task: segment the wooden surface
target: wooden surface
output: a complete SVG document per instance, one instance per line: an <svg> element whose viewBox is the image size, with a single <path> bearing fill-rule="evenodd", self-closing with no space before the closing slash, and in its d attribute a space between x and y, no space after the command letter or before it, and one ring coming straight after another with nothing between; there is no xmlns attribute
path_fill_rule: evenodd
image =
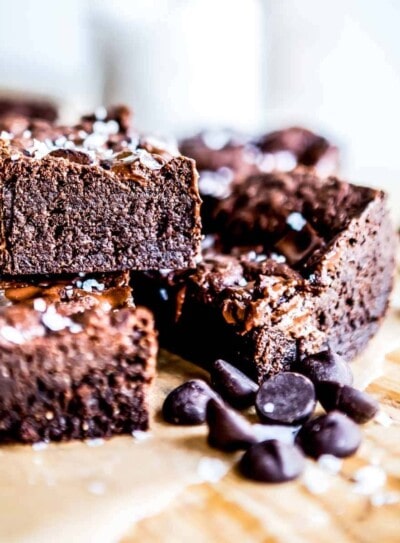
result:
<svg viewBox="0 0 400 543"><path fill-rule="evenodd" d="M39 447L8 446L0 448L0 542L92 542L115 541L124 543L171 542L291 542L295 543L400 542L400 312L395 306L370 348L354 366L358 384L364 385L377 375L368 389L381 400L383 416L363 427L364 441L358 454L341 465L339 474L331 474L313 461L308 461L304 477L299 481L282 485L265 485L245 481L236 474L234 466L238 456L220 453L206 446L204 427L182 428L165 425L156 414L167 392L187 378L206 375L201 369L175 357L161 356L158 377L152 400L154 419L149 436L115 438L107 442L74 443ZM363 466L375 466L367 478L362 486L354 481Z"/></svg>

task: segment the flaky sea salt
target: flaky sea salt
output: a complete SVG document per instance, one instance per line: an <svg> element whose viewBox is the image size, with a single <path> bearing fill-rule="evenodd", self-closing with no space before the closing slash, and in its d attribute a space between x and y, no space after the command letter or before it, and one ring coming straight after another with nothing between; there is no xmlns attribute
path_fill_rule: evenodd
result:
<svg viewBox="0 0 400 543"><path fill-rule="evenodd" d="M96 121L93 125L93 131L94 133L108 136L110 135L117 134L119 131L119 126L118 122L114 120L111 120L106 122L100 121Z"/></svg>
<svg viewBox="0 0 400 543"><path fill-rule="evenodd" d="M45 326L50 330L55 331L59 331L64 329L68 327L71 322L69 318L63 316L57 312L54 306L48 306L48 307L42 316L42 321Z"/></svg>
<svg viewBox="0 0 400 543"><path fill-rule="evenodd" d="M71 321L68 327L69 331L73 334L76 334L82 332L83 328L79 323L74 323L76 322Z"/></svg>
<svg viewBox="0 0 400 543"><path fill-rule="evenodd" d="M161 169L162 165L162 164L155 159L150 153L143 149L138 149L136 152L138 156L140 161L142 164L150 169L155 170Z"/></svg>
<svg viewBox="0 0 400 543"><path fill-rule="evenodd" d="M266 413L273 413L275 408L274 404L270 402L266 402L268 403L264 404L263 408Z"/></svg>
<svg viewBox="0 0 400 543"><path fill-rule="evenodd" d="M378 491L385 485L387 477L385 471L381 467L372 465L368 465L359 469L353 474L352 478L355 482L354 491L359 494L367 495L371 495Z"/></svg>
<svg viewBox="0 0 400 543"><path fill-rule="evenodd" d="M228 471L230 466L225 462L221 460L216 458L206 457L202 457L199 462L197 469L197 474L201 482L205 482L216 483L225 476Z"/></svg>
<svg viewBox="0 0 400 543"><path fill-rule="evenodd" d="M48 448L48 444L47 442L41 441L42 442L37 442L33 444L32 445L32 449L36 452L38 452L43 451Z"/></svg>
<svg viewBox="0 0 400 543"><path fill-rule="evenodd" d="M273 155L274 160L275 164L275 169L281 171L289 171L296 167L297 162L295 156L289 151L279 151Z"/></svg>
<svg viewBox="0 0 400 543"><path fill-rule="evenodd" d="M100 481L92 481L88 486L88 491L93 494L96 495L101 495L105 494L106 488L106 486L104 482Z"/></svg>
<svg viewBox="0 0 400 543"><path fill-rule="evenodd" d="M308 465L305 470L302 476L302 482L309 492L316 495L325 493L330 487L331 483L328 475L324 471L313 465Z"/></svg>
<svg viewBox="0 0 400 543"><path fill-rule="evenodd" d="M41 312L45 312L47 308L47 305L44 299L42 298L36 298L35 300L34 298L33 306L36 311Z"/></svg>
<svg viewBox="0 0 400 543"><path fill-rule="evenodd" d="M34 138L32 146L27 150L31 152L31 153L36 159L40 159L46 156L53 148L53 146L51 142L48 144L42 141L40 141Z"/></svg>
<svg viewBox="0 0 400 543"><path fill-rule="evenodd" d="M304 226L305 226L307 222L303 216L299 213L297 212L293 212L288 215L286 219L286 223L294 230L297 231L301 231Z"/></svg>
<svg viewBox="0 0 400 543"><path fill-rule="evenodd" d="M93 448L101 446L105 443L104 439L100 438L95 438L91 439L85 440L86 445L90 446L88 447L93 447Z"/></svg>
<svg viewBox="0 0 400 543"><path fill-rule="evenodd" d="M87 292L91 292L94 290L103 291L105 287L105 285L92 278L93 279L88 279L82 282L81 288Z"/></svg>
<svg viewBox="0 0 400 543"><path fill-rule="evenodd" d="M139 442L145 441L149 439L151 437L151 433L149 432L142 431L138 430L134 430L131 434L134 439L135 440Z"/></svg>
<svg viewBox="0 0 400 543"><path fill-rule="evenodd" d="M370 496L370 502L372 506L378 507L386 505L398 504L400 501L400 492L382 491L378 491Z"/></svg>
<svg viewBox="0 0 400 543"><path fill-rule="evenodd" d="M11 326L7 325L0 328L0 334L3 338L11 343L18 344L22 344L25 340L24 336L21 331Z"/></svg>
<svg viewBox="0 0 400 543"><path fill-rule="evenodd" d="M382 426L386 427L390 427L393 423L393 419L384 411L380 410L377 414L374 419L374 421Z"/></svg>
<svg viewBox="0 0 400 543"><path fill-rule="evenodd" d="M108 136L104 134L94 133L88 135L86 139L83 142L83 148L91 150L91 149L95 150L105 145L106 142L108 138Z"/></svg>
<svg viewBox="0 0 400 543"><path fill-rule="evenodd" d="M320 468L327 472L331 474L335 474L339 473L341 469L343 464L343 460L339 458L329 454L322 454L318 459L318 464Z"/></svg>

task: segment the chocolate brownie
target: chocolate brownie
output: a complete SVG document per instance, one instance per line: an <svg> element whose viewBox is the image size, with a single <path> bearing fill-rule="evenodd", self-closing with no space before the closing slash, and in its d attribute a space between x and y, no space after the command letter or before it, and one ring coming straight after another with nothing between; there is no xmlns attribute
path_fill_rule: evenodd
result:
<svg viewBox="0 0 400 543"><path fill-rule="evenodd" d="M49 304L53 304L61 311L77 312L96 307L100 307L107 310L134 306L131 289L129 285L130 277L128 272L118 272L109 274L87 274L56 276L28 276L16 278L12 277L0 276L0 305L6 306L12 303L24 303L33 307L36 299L40 298Z"/></svg>
<svg viewBox="0 0 400 543"><path fill-rule="evenodd" d="M72 279L61 283L41 287L21 286L3 284L0 313L0 442L14 441L28 443L45 440L57 441L78 438L108 437L112 435L148 429L148 390L154 376L157 345L152 316L146 309L132 307L130 289L122 284L126 279L119 277L103 280L85 277L81 281ZM32 292L34 288L43 288L40 292Z"/></svg>
<svg viewBox="0 0 400 543"><path fill-rule="evenodd" d="M0 136L0 274L18 275L108 272L128 269L193 268L199 256L201 227L199 212L200 202L197 185L197 173L194 161L179 155L176 149L152 138L141 136L130 129L129 112L118 107L109 114L102 112L101 118L85 117L79 125L74 127L63 127L40 121L27 121L24 126L14 127L15 133L3 129Z"/></svg>
<svg viewBox="0 0 400 543"><path fill-rule="evenodd" d="M3 95L5 96L0 96L0 117L14 115L36 119L40 119L53 122L58 118L58 106L50 100L20 96Z"/></svg>
<svg viewBox="0 0 400 543"><path fill-rule="evenodd" d="M328 347L350 360L363 349L375 333L386 310L393 281L395 238L389 218L385 195L381 191L355 186L335 178L322 179L307 170L298 169L290 173L276 173L254 176L235 186L230 197L221 202L217 215L220 237L218 250L229 254L218 254L210 248L195 271L136 274L135 300L154 309L161 331L161 344L190 358L204 362L222 358L233 362L260 382L267 376L289 368L310 353L318 352Z"/></svg>
<svg viewBox="0 0 400 543"><path fill-rule="evenodd" d="M325 138L303 128L293 127L287 129L275 131L256 138L251 138L247 136L229 131L207 131L179 142L183 154L196 160L197 167L200 173L199 184L200 193L203 200L202 213L203 228L205 233L211 233L215 231L214 216L215 209L219 201L229 196L235 184L249 176L260 172L283 171L291 170L298 165L303 165L315 168L318 173L326 175L336 172L338 165L338 149Z"/></svg>

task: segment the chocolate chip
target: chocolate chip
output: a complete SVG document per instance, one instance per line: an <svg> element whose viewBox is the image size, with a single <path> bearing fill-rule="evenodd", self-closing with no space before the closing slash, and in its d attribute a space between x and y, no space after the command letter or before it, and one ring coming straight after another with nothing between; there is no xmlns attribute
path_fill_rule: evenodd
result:
<svg viewBox="0 0 400 543"><path fill-rule="evenodd" d="M112 161L110 160L103 160L99 162L100 167L101 167L106 170L111 170L112 166Z"/></svg>
<svg viewBox="0 0 400 543"><path fill-rule="evenodd" d="M334 381L340 383L340 384L351 385L353 381L353 376L349 364L339 355L329 350L327 350L306 357L300 362L295 365L294 369L299 372L305 375L316 384L323 381Z"/></svg>
<svg viewBox="0 0 400 543"><path fill-rule="evenodd" d="M227 451L233 451L246 448L250 445L258 441L250 423L241 415L233 410L227 407L221 402L214 399L210 399L207 405L206 415L206 419L209 429L208 441L210 445L216 448Z"/></svg>
<svg viewBox="0 0 400 543"><path fill-rule="evenodd" d="M256 397L255 407L260 417L264 422L275 424L300 424L309 418L312 414L314 410L316 402L315 391L313 383L306 377L297 373L291 372L283 372L270 378L261 385Z"/></svg>
<svg viewBox="0 0 400 543"><path fill-rule="evenodd" d="M216 395L207 384L203 381L196 379L186 382L169 393L164 402L162 410L164 420L172 424L187 425L196 425L204 423L206 419L206 411L207 401Z"/></svg>
<svg viewBox="0 0 400 543"><path fill-rule="evenodd" d="M297 442L302 448L307 455L317 458L323 454L330 454L339 457L346 457L351 455L356 452L361 442L361 433L358 426L352 420L342 413L338 411L332 411L326 415L322 415L306 423L297 436Z"/></svg>
<svg viewBox="0 0 400 543"><path fill-rule="evenodd" d="M285 257L287 262L291 265L295 265L304 259L317 249L324 246L325 244L323 240L309 223L305 222L299 229L291 229L279 240L275 244L275 248Z"/></svg>
<svg viewBox="0 0 400 543"><path fill-rule="evenodd" d="M83 165L88 165L92 164L92 160L90 156L85 152L79 151L72 149L57 149L50 152L48 156L59 158L63 158L69 160L70 162L74 162Z"/></svg>
<svg viewBox="0 0 400 543"><path fill-rule="evenodd" d="M317 393L318 399L326 411L331 411L336 409L343 412L356 422L360 424L366 423L375 416L379 409L379 403L372 397L368 394L347 385L342 385L338 383L328 381L320 383L317 387Z"/></svg>
<svg viewBox="0 0 400 543"><path fill-rule="evenodd" d="M298 477L304 469L305 463L304 457L300 449L296 445L292 445L280 442L276 440L271 440L253 445L248 449L240 461L239 466L240 472L246 477L255 481L279 483L292 480Z"/></svg>
<svg viewBox="0 0 400 543"><path fill-rule="evenodd" d="M211 378L213 386L225 400L233 406L239 409L243 409L254 404L256 393L258 389L258 385L246 375L238 369L226 361L219 359L214 362L211 371Z"/></svg>

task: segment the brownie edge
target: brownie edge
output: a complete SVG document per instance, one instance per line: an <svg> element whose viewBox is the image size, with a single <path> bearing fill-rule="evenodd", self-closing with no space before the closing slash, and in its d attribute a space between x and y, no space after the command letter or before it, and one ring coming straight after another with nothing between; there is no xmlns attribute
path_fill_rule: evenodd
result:
<svg viewBox="0 0 400 543"><path fill-rule="evenodd" d="M148 391L155 374L157 342L151 314L144 308L126 308L115 311L93 309L67 317L57 313L52 305L43 313L25 305L18 304L0 309L0 441L31 443L50 440L57 441L102 437L148 429L149 424Z"/></svg>

